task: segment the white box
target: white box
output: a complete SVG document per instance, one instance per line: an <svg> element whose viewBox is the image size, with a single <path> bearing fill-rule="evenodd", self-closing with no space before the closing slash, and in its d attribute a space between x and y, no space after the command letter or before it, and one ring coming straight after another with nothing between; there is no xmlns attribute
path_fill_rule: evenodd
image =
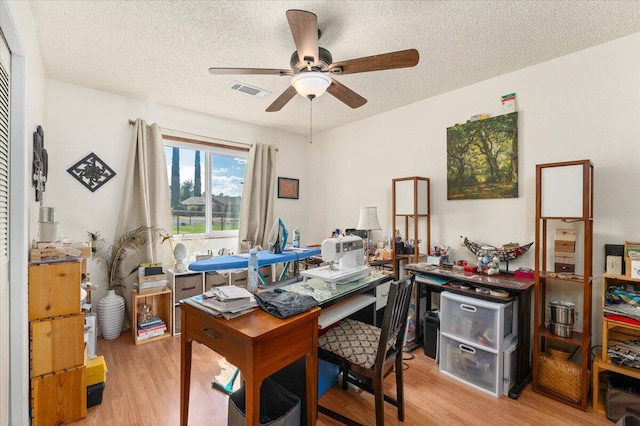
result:
<svg viewBox="0 0 640 426"><path fill-rule="evenodd" d="M87 345L87 354L88 358L92 358L96 357L97 334L96 333L96 313L87 313L84 318L85 328L84 326L85 342Z"/></svg>
<svg viewBox="0 0 640 426"><path fill-rule="evenodd" d="M630 265L631 263L631 267L630 276L633 278L640 278L640 260L631 260Z"/></svg>

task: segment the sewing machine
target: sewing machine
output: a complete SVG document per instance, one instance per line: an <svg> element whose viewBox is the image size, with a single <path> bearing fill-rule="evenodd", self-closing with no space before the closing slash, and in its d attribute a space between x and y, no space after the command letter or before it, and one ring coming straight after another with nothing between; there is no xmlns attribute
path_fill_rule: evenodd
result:
<svg viewBox="0 0 640 426"><path fill-rule="evenodd" d="M369 268L364 259L364 244L362 238L353 235L344 237L324 239L321 250L323 262L328 262L328 265L303 271L301 273L305 279L310 278L316 278L329 283L344 283L353 281L368 276L370 272Z"/></svg>

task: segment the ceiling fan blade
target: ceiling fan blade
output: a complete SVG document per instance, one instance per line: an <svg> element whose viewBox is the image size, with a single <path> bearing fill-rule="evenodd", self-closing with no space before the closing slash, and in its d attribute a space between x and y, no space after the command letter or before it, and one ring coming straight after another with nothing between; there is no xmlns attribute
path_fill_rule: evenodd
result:
<svg viewBox="0 0 640 426"><path fill-rule="evenodd" d="M289 86L269 107L264 111L269 112L275 112L281 110L297 93L293 86Z"/></svg>
<svg viewBox="0 0 640 426"><path fill-rule="evenodd" d="M319 56L317 16L311 12L293 9L286 12L287 19L289 24L296 47L300 61L305 62L312 65L317 64Z"/></svg>
<svg viewBox="0 0 640 426"><path fill-rule="evenodd" d="M334 63L328 67L328 72L341 67L342 72L332 71L343 74L348 74L375 71L411 67L415 66L419 60L419 53L415 48L406 50L371 56Z"/></svg>
<svg viewBox="0 0 640 426"><path fill-rule="evenodd" d="M214 75L244 74L249 74L272 75L289 76L294 74L291 70L279 69L273 69L251 68L226 68L210 67L209 72Z"/></svg>
<svg viewBox="0 0 640 426"><path fill-rule="evenodd" d="M347 105L352 108L356 108L360 107L365 104L367 100L355 92L340 83L337 80L333 79L331 85L327 88L327 92L328 92L341 101Z"/></svg>

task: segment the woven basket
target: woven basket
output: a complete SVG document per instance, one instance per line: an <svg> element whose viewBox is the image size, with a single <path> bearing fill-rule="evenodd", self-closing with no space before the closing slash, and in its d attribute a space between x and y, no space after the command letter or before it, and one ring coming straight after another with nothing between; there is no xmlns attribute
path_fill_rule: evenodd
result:
<svg viewBox="0 0 640 426"><path fill-rule="evenodd" d="M546 354L541 354L538 358L538 367L539 385L568 399L576 403L581 402L581 390L582 380L580 367L572 362L564 359L553 358Z"/></svg>
<svg viewBox="0 0 640 426"><path fill-rule="evenodd" d="M570 353L568 350L562 348L549 346L547 350L549 354L552 359L564 360L568 360Z"/></svg>

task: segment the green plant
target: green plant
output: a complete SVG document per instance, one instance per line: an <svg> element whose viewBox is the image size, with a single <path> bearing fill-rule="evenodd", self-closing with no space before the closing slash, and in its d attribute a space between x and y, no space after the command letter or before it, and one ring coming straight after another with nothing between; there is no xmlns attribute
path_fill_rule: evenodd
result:
<svg viewBox="0 0 640 426"><path fill-rule="evenodd" d="M164 237L165 231L156 225L150 226L141 226L122 235L119 239L112 243L100 238L98 242L94 256L106 273L107 289L110 290L120 287L124 287L118 274L120 268L127 254L127 249L133 249L137 251L148 241L145 237L154 234Z"/></svg>

